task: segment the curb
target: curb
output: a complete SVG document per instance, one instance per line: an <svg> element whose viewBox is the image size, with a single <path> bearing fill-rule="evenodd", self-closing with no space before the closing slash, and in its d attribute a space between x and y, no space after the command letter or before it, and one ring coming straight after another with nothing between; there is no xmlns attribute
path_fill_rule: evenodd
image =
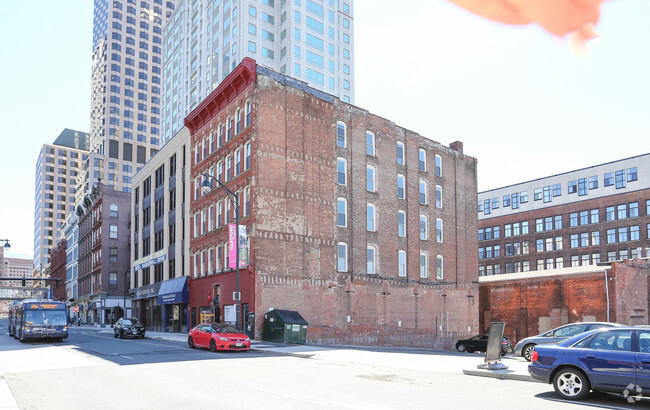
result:
<svg viewBox="0 0 650 410"><path fill-rule="evenodd" d="M463 369L463 374L467 375L483 377L495 378L503 380L514 380L530 382L538 382L531 377L533 376L509 372L504 372L503 370L497 371L471 370Z"/></svg>

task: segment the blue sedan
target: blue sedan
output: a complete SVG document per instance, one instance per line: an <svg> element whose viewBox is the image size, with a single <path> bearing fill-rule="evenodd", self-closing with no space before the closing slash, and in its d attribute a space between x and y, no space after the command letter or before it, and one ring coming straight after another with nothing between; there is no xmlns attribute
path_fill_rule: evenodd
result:
<svg viewBox="0 0 650 410"><path fill-rule="evenodd" d="M573 400L583 399L590 390L623 394L629 400L638 401L643 396L650 395L650 328L630 327L618 327L593 330L572 337L556 345L537 345L532 354L532 361L528 368L529 372L534 379L552 384L557 394L566 399Z"/></svg>

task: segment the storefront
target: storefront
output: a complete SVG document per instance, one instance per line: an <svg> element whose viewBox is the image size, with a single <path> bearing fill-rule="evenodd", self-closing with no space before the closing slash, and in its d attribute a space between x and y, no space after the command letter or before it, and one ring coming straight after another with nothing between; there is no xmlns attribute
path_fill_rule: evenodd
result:
<svg viewBox="0 0 650 410"><path fill-rule="evenodd" d="M157 304L162 307L162 316L164 325L163 331L168 332L189 332L188 324L189 322L189 294L187 276L172 279L162 282L157 297Z"/></svg>
<svg viewBox="0 0 650 410"><path fill-rule="evenodd" d="M132 302L133 316L139 319L148 331L163 331L162 310L157 298L161 283L156 283L136 288L131 291L133 295Z"/></svg>

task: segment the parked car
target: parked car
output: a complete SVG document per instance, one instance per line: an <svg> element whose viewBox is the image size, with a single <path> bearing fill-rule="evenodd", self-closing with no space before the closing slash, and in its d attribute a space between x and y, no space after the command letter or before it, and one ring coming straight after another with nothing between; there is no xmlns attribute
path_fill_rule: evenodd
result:
<svg viewBox="0 0 650 410"><path fill-rule="evenodd" d="M119 318L117 322L114 325L114 337L125 338L123 337L145 338L145 328L137 318Z"/></svg>
<svg viewBox="0 0 650 410"><path fill-rule="evenodd" d="M531 353L536 345L550 343L558 343L572 336L594 329L606 327L623 326L619 324L606 322L579 322L561 326L536 336L527 337L519 341L514 348L514 353L515 355L524 357L527 361L531 362Z"/></svg>
<svg viewBox="0 0 650 410"><path fill-rule="evenodd" d="M532 361L528 368L530 374L534 379L552 384L556 393L565 399L576 400L584 398L590 390L623 394L628 400L639 401L641 396L650 395L650 328L629 327L625 326L596 329L570 338L558 344L537 345L532 353Z"/></svg>
<svg viewBox="0 0 650 410"><path fill-rule="evenodd" d="M250 338L231 325L221 323L205 324L206 323L198 325L190 330L188 337L188 344L190 348L201 347L208 348L214 352L220 350L241 350L245 351L250 350Z"/></svg>
<svg viewBox="0 0 650 410"><path fill-rule="evenodd" d="M487 349L488 337L487 333L482 335L477 335L471 338L467 339L458 340L456 344L456 349L460 352L465 352L472 353L476 351L482 352L486 352ZM507 337L503 337L502 342L502 355L512 352L512 343Z"/></svg>

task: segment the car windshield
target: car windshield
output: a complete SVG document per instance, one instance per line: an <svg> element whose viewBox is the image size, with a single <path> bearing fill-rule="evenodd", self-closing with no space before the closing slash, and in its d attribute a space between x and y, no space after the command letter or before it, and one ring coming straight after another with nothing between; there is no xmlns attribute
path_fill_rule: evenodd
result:
<svg viewBox="0 0 650 410"><path fill-rule="evenodd" d="M213 323L212 326L216 333L240 333L240 332L236 327L227 324Z"/></svg>
<svg viewBox="0 0 650 410"><path fill-rule="evenodd" d="M140 323L138 319L132 318L130 319L123 319L123 320L122 324L128 326L140 326Z"/></svg>

